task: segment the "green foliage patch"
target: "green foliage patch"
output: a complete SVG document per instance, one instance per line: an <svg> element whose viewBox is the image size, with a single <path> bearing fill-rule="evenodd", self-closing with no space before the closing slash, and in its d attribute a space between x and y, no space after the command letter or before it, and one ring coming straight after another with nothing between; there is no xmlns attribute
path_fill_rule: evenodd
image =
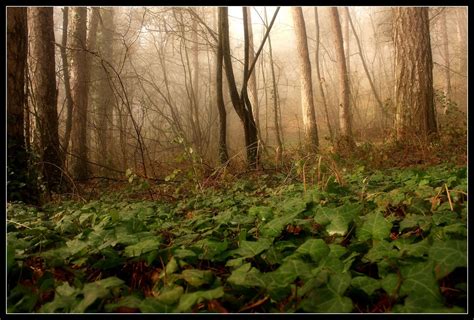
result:
<svg viewBox="0 0 474 320"><path fill-rule="evenodd" d="M207 188L184 199L170 202L106 199L84 203L66 201L39 209L19 203L9 203L7 209L7 302L8 312L88 313L93 312L132 312L155 313L188 312L271 312L280 313L303 312L331 313L360 312L446 312L450 313L465 312L467 305L467 183L466 168L444 165L428 168L395 169L369 172L362 167L345 175L340 183L331 180L324 188L287 182L270 187L263 181L238 180L226 188Z"/></svg>

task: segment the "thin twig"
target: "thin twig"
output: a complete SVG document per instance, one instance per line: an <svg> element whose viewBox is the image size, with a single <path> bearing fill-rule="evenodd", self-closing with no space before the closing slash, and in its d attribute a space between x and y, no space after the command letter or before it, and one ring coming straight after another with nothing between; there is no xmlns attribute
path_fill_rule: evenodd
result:
<svg viewBox="0 0 474 320"><path fill-rule="evenodd" d="M454 211L451 198L450 195L449 189L448 188L446 183L445 186L448 199L450 205L451 211Z"/></svg>

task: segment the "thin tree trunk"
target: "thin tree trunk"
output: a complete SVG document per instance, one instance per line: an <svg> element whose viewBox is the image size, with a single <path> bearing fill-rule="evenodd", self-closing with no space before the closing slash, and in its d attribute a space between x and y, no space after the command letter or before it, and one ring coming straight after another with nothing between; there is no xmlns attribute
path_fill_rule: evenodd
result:
<svg viewBox="0 0 474 320"><path fill-rule="evenodd" d="M346 15L351 26L358 48L358 53L360 57L363 67L365 73L369 82L369 84L372 90L372 92L376 100L378 106L385 116L387 112L384 108L383 103L376 89L372 78L370 74L368 69L367 64L363 55L363 52L360 40L353 24L350 13L347 7L344 9L347 10Z"/></svg>
<svg viewBox="0 0 474 320"><path fill-rule="evenodd" d="M75 7L73 10L73 22L72 27L71 46L73 50L72 55L72 77L71 81L72 91L72 95L74 106L72 132L72 145L73 165L72 169L73 175L76 179L86 179L89 175L87 147L87 120L88 114L87 65L87 47L86 43L87 39L87 7Z"/></svg>
<svg viewBox="0 0 474 320"><path fill-rule="evenodd" d="M282 140L280 134L279 115L278 98L278 89L275 75L273 55L272 50L271 38L269 35L268 39L269 47L269 54L270 64L272 79L272 87L273 95L272 93L273 109L274 119L275 135L277 143L276 156L276 163L278 167L281 164L283 151L283 145ZM267 11L265 6L264 10L265 20L266 25L267 23Z"/></svg>
<svg viewBox="0 0 474 320"><path fill-rule="evenodd" d="M447 99L451 99L451 89L450 64L449 43L447 25L447 18L446 7L441 15L441 27L443 52L445 63L444 73L445 77L445 82L444 93ZM447 109L446 107L443 111L446 113Z"/></svg>
<svg viewBox="0 0 474 320"><path fill-rule="evenodd" d="M316 152L318 148L319 144L313 95L312 86L311 68L308 49L305 23L303 13L301 7L292 7L292 16L295 29L297 49L299 58L301 83L301 95L302 113L305 137L305 144L309 152Z"/></svg>
<svg viewBox="0 0 474 320"><path fill-rule="evenodd" d="M345 148L351 149L355 146L352 130L352 119L350 103L350 93L349 82L344 51L343 40L338 10L336 7L331 7L331 20L335 38L336 55L338 63L339 85L339 107L340 129L340 134L339 141L343 143Z"/></svg>
<svg viewBox="0 0 474 320"><path fill-rule="evenodd" d="M227 144L226 140L227 136L226 132L227 128L226 115L226 111L224 102L223 89L223 42L222 21L221 22L222 17L219 13L218 20L219 32L218 30L219 38L217 47L216 62L216 102L219 114L219 140L218 142L219 146L218 151L221 164L226 163L229 159L227 148Z"/></svg>
<svg viewBox="0 0 474 320"><path fill-rule="evenodd" d="M314 8L315 20L315 26L316 32L315 41L316 45L315 52L315 66L318 86L321 96L325 113L327 126L328 126L328 130L330 135L331 142L334 142L334 135L332 127L330 122L328 108L324 90L323 87L323 81L321 76L320 67L320 49L319 51L320 43L320 30L318 12L318 8L316 7Z"/></svg>
<svg viewBox="0 0 474 320"><path fill-rule="evenodd" d="M72 125L73 103L71 91L70 78L69 66L66 48L67 47L69 12L69 7L65 6L63 9L63 27L62 40L60 50L63 68L62 68L64 79L65 92L66 100L66 108L67 112L66 117L66 125L65 132L63 140L64 161L66 162L69 145Z"/></svg>

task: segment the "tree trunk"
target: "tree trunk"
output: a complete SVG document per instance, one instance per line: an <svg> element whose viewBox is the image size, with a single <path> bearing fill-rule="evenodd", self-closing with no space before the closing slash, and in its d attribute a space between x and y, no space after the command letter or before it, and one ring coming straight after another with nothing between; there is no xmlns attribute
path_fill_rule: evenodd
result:
<svg viewBox="0 0 474 320"><path fill-rule="evenodd" d="M27 7L9 7L7 10L7 169L7 201L22 201L28 203L33 203L37 202L37 190L35 187L35 181L30 181L28 169L28 154L25 147L24 130L25 83L25 76L27 57L28 40L27 11Z"/></svg>
<svg viewBox="0 0 474 320"><path fill-rule="evenodd" d="M315 66L317 78L318 86L321 96L325 113L326 119L327 124L331 142L334 142L334 135L332 127L330 122L328 108L324 90L323 87L323 81L321 76L320 67L320 49L319 51L320 43L320 30L318 12L318 8L316 7L314 8L315 20L315 27L316 31L315 42L316 46L315 51Z"/></svg>
<svg viewBox="0 0 474 320"><path fill-rule="evenodd" d="M258 98L258 94L256 76L256 70L250 74L249 83L249 87L251 95L251 101L254 112L255 123L256 125L260 143L264 142L263 141L260 134L261 130L260 125L260 108ZM255 54L253 37L253 33L251 17L251 12L250 7L245 7L247 14L248 33L249 51L249 63L252 64L255 59Z"/></svg>
<svg viewBox="0 0 474 320"><path fill-rule="evenodd" d="M195 143L198 150L198 152L201 156L203 155L202 134L199 113L200 115L199 92L199 48L197 24L197 20L194 18L192 23L193 31L193 46L192 50L193 56L192 78L192 82L193 108L194 138Z"/></svg>
<svg viewBox="0 0 474 320"><path fill-rule="evenodd" d="M33 79L34 86L33 90L35 96L38 114L38 127L40 135L40 155L42 163L42 170L48 191L58 191L61 183L62 169L62 156L59 144L57 102L55 59L55 43L54 32L53 7L35 7L31 9L34 22L34 49L32 55L37 61Z"/></svg>
<svg viewBox="0 0 474 320"><path fill-rule="evenodd" d="M295 30L300 68L301 86L301 93L302 113L305 137L305 144L309 152L316 152L318 148L319 144L313 96L312 85L311 70L305 23L303 13L301 7L292 7L292 14Z"/></svg>
<svg viewBox="0 0 474 320"><path fill-rule="evenodd" d="M336 7L331 7L331 20L335 38L336 58L338 63L339 85L339 107L340 129L340 133L339 142L343 143L344 148L352 149L355 144L353 139L352 126L352 117L350 103L350 96L349 79L347 71L341 27L338 10Z"/></svg>
<svg viewBox="0 0 474 320"><path fill-rule="evenodd" d="M437 129L434 105L433 82L433 66L430 39L428 8L404 7L394 9L394 30L396 90L395 96L396 112L395 126L398 141L406 141L416 136L427 139L431 135L437 133Z"/></svg>
<svg viewBox="0 0 474 320"><path fill-rule="evenodd" d="M447 8L444 8L440 18L441 27L442 39L443 54L445 63L444 69L445 81L444 93L447 99L451 99L451 86L450 67L451 69L450 63L449 44L447 26L447 14L446 12ZM443 111L446 113L447 109L446 107Z"/></svg>
<svg viewBox="0 0 474 320"><path fill-rule="evenodd" d="M73 102L74 102L73 122L71 137L72 135L72 149L73 163L72 170L74 178L79 179L86 179L89 174L88 166L87 133L88 101L88 83L86 82L88 77L87 66L87 47L86 43L87 37L87 7L73 7L73 12L71 45L72 49L72 66L71 64L72 77L71 81Z"/></svg>
<svg viewBox="0 0 474 320"><path fill-rule="evenodd" d="M257 168L258 164L258 154L257 150L258 146L257 131L251 110L246 109L246 104L249 103L248 98L239 96L237 89L233 71L230 52L229 35L228 12L228 7L219 7L220 19L220 23L219 27L222 32L223 41L222 45L223 47L223 57L227 80L232 103L236 112L243 124L244 129L245 143L247 154L247 165L252 168ZM246 66L244 66L244 80L248 65L248 57L246 54ZM248 51L248 38L246 38L247 48ZM245 27L245 22L244 23L244 29Z"/></svg>
<svg viewBox="0 0 474 320"><path fill-rule="evenodd" d="M110 155L112 138L110 132L110 125L112 124L113 112L116 103L114 93L112 81L112 72L109 65L113 60L114 9L113 7L100 9L101 17L100 31L98 35L97 46L100 56L103 61L98 71L99 75L99 82L97 86L97 104L98 130L97 134L98 146L98 151L100 149L99 164L105 166L112 166ZM107 171L104 167L104 173Z"/></svg>
<svg viewBox="0 0 474 320"><path fill-rule="evenodd" d="M223 89L223 35L222 28L222 15L219 13L218 17L219 37L217 49L216 66L216 104L218 109L219 115L219 138L218 142L219 146L218 149L219 157L221 164L225 164L229 159L227 148L227 144L226 140L227 136L226 132L227 128L226 115L226 111L224 102Z"/></svg>
<svg viewBox="0 0 474 320"><path fill-rule="evenodd" d="M272 49L271 38L269 35L268 39L269 47L269 54L270 64L272 79L272 90L273 94L272 95L274 120L275 134L276 139L277 143L276 156L276 163L278 167L281 164L282 160L283 149L283 145L280 133L279 113L278 98L278 90L275 73L273 56ZM267 13L266 8L264 8L265 22L267 25Z"/></svg>
<svg viewBox="0 0 474 320"><path fill-rule="evenodd" d="M359 38L352 21L348 8L346 6L345 11L346 9L346 15L349 23L350 23L358 48L358 53L360 57L363 66L364 72L365 72L374 96L376 100L378 106L381 111L384 115L386 115L386 111L384 108L383 103L375 87L374 83L370 74L368 68L367 64L363 55L362 47Z"/></svg>
<svg viewBox="0 0 474 320"><path fill-rule="evenodd" d="M69 22L69 9L66 5L63 9L63 27L62 40L60 49L62 64L62 68L64 79L65 92L66 100L66 108L67 112L66 117L66 125L65 132L63 140L63 160L66 161L69 146L72 124L73 103L71 90L70 79L69 65L66 47L67 47L68 28Z"/></svg>

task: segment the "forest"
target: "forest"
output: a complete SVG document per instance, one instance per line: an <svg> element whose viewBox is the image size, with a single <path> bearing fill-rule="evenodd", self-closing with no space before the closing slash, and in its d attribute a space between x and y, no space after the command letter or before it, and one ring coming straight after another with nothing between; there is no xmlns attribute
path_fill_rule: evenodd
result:
<svg viewBox="0 0 474 320"><path fill-rule="evenodd" d="M363 7L321 7L85 6L8 6L6 10L6 214L5 229L6 313L116 313L403 313L467 313L467 198L467 7Z"/></svg>

